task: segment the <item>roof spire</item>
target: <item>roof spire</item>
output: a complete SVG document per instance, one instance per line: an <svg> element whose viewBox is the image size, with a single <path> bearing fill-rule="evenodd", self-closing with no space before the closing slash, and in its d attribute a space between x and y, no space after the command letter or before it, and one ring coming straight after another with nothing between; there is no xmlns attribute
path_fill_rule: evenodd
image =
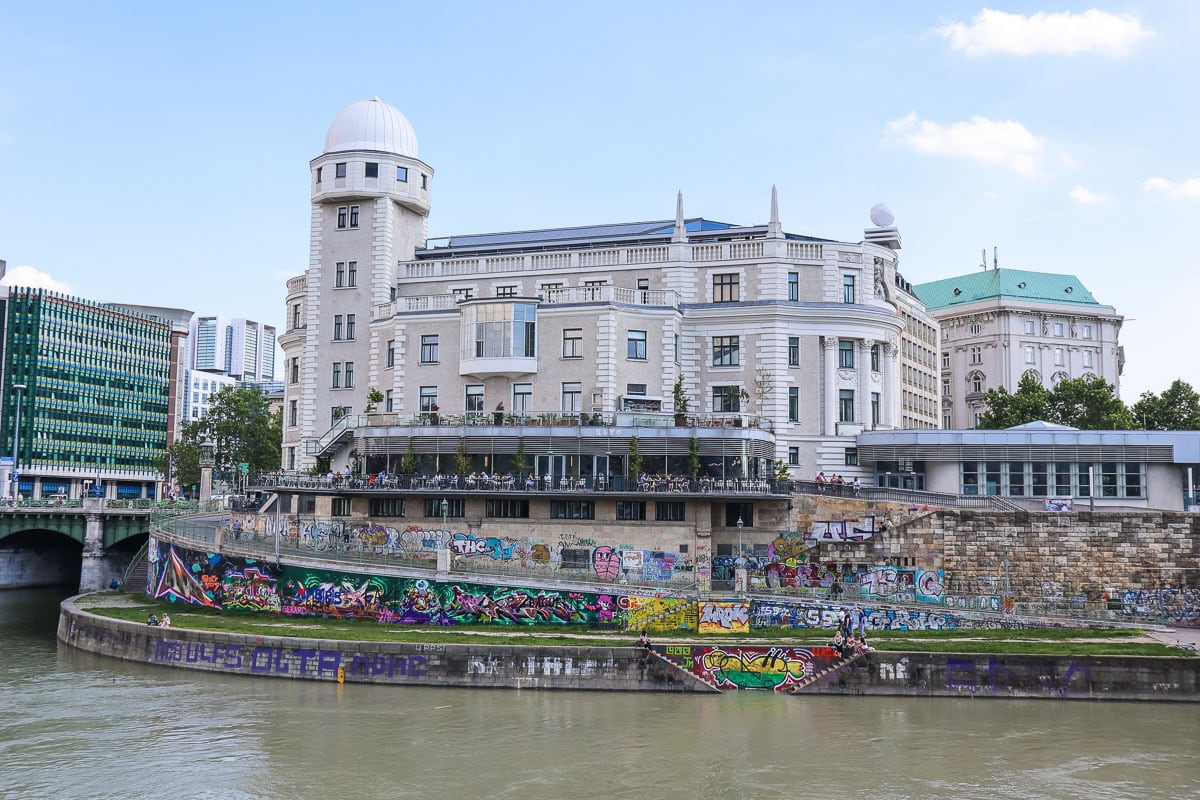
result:
<svg viewBox="0 0 1200 800"><path fill-rule="evenodd" d="M769 238L782 238L782 233L781 226L779 218L777 188L773 183L771 191L771 198L770 219L767 234Z"/></svg>
<svg viewBox="0 0 1200 800"><path fill-rule="evenodd" d="M686 231L683 213L683 202L682 191L680 190L677 195L676 213L674 230L672 238L672 242L686 242Z"/></svg>

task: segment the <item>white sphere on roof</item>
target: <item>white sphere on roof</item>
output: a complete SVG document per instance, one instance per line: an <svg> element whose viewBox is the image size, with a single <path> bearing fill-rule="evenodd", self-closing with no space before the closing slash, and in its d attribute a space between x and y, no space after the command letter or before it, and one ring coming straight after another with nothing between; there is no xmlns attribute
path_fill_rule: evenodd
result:
<svg viewBox="0 0 1200 800"><path fill-rule="evenodd" d="M870 219L873 224L878 227L887 227L892 225L894 221L894 215L891 209L886 203L881 202L874 205L870 210Z"/></svg>
<svg viewBox="0 0 1200 800"><path fill-rule="evenodd" d="M341 110L329 127L324 148L325 153L359 150L393 153L413 158L418 158L417 138L410 123L401 112L376 97L352 103Z"/></svg>

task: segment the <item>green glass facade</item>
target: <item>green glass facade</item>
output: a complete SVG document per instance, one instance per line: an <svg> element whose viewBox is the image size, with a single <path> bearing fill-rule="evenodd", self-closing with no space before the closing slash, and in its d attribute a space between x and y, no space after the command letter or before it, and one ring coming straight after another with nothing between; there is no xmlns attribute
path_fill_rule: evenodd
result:
<svg viewBox="0 0 1200 800"><path fill-rule="evenodd" d="M24 384L18 463L22 472L65 468L87 471L150 473L167 442L171 337L169 324L39 289L13 287L5 303L3 439L11 455L17 395L14 385Z"/></svg>

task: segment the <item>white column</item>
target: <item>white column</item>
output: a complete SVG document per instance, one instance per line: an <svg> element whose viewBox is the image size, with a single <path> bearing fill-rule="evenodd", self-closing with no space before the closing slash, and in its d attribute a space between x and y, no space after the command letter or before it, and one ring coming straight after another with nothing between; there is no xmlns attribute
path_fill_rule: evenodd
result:
<svg viewBox="0 0 1200 800"><path fill-rule="evenodd" d="M825 411L825 419L822 434L829 436L836 435L838 414L837 361L838 338L826 336L822 338L824 353Z"/></svg>
<svg viewBox="0 0 1200 800"><path fill-rule="evenodd" d="M870 353L875 340L865 339L859 342L858 349L858 360L856 364L858 375L857 421L863 425L865 430L871 428L871 397L872 389Z"/></svg>
<svg viewBox="0 0 1200 800"><path fill-rule="evenodd" d="M884 392L882 400L883 406L881 422L891 428L896 428L899 408L901 399L897 390L897 374L898 348L894 342L888 341L883 344L884 368Z"/></svg>

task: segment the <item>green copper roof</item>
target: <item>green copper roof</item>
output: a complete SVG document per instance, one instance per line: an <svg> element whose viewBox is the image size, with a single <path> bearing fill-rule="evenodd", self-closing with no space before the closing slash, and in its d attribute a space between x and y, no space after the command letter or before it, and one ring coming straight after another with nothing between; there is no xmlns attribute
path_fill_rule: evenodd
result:
<svg viewBox="0 0 1200 800"><path fill-rule="evenodd" d="M1099 303L1074 275L1045 273L1004 268L981 270L963 275L913 286L913 291L930 311L974 302L1003 298L1007 299L1108 308Z"/></svg>

